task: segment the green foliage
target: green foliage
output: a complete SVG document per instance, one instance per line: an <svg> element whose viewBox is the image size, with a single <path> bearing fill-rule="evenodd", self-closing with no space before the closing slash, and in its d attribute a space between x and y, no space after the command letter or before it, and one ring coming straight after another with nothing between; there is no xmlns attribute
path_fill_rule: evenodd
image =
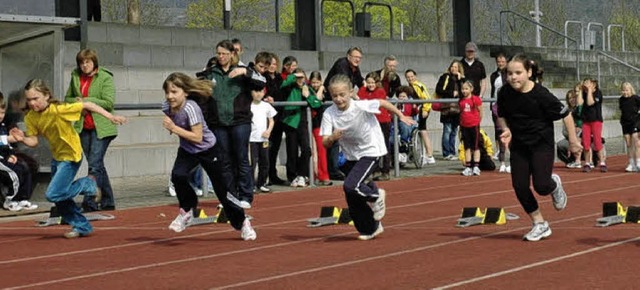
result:
<svg viewBox="0 0 640 290"><path fill-rule="evenodd" d="M140 1L141 21L140 25L162 25L167 23L168 17L166 13L163 10L161 6L151 1ZM120 23L127 23L127 4L128 0L102 0L101 3L104 21Z"/></svg>
<svg viewBox="0 0 640 290"><path fill-rule="evenodd" d="M638 17L636 12L628 10L620 10L613 13L609 23L621 24L624 28L625 42L625 51L638 51L640 48L640 20ZM611 38L611 50L616 51L621 51L622 49L621 29L616 27L611 29L610 40Z"/></svg>
<svg viewBox="0 0 640 290"><path fill-rule="evenodd" d="M232 29L250 31L274 31L275 11L274 1L270 0L233 0L230 18ZM219 0L199 0L188 4L186 13L187 17L186 27L193 28L202 28L223 29L223 1Z"/></svg>

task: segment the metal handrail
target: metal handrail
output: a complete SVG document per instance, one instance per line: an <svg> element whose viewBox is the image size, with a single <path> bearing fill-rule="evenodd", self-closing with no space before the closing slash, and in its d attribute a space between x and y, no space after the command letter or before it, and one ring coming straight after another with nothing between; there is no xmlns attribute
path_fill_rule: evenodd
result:
<svg viewBox="0 0 640 290"><path fill-rule="evenodd" d="M322 0L320 6L321 4L320 10L320 14L322 30L322 34L324 35L324 15L323 10L325 1L326 2L341 2L350 4L351 8L352 20L351 18L352 24L351 22L352 30L351 36L356 36L355 15L355 6L352 0Z"/></svg>
<svg viewBox="0 0 640 290"><path fill-rule="evenodd" d="M503 26L503 15L508 13L513 14L517 16L526 21L543 28L567 39L575 43L576 59L576 72L577 80L580 80L579 52L578 41L562 33L557 31L554 29L539 22L534 21L525 16L514 11L508 10L501 10L500 13L500 46L504 45L503 40L503 32L502 34Z"/></svg>
<svg viewBox="0 0 640 290"><path fill-rule="evenodd" d="M638 72L640 72L640 68L638 68L629 64L629 63L619 59L613 56L608 54L601 51L597 51L597 54L608 58L618 63L634 70ZM601 57L597 57L597 74L598 82L601 83L601 78L600 80L601 75L600 58Z"/></svg>
<svg viewBox="0 0 640 290"><path fill-rule="evenodd" d="M566 20L564 26L564 34L567 35L568 35L568 24L574 23L575 24L580 24L580 33L581 41L580 46L583 50L584 48L585 37L584 34L584 22L582 21L570 20ZM565 42L565 49L569 48L568 47L568 41L565 37L564 44Z"/></svg>
<svg viewBox="0 0 640 290"><path fill-rule="evenodd" d="M602 33L602 49L603 51L606 50L605 35L604 25L600 23L596 22L589 22L587 25L587 31L589 32L591 31L590 28L592 25L601 27ZM595 47L595 42L594 45Z"/></svg>
<svg viewBox="0 0 640 290"><path fill-rule="evenodd" d="M624 30L624 26L620 24L609 24L607 27L607 35L608 51L611 51L611 28L614 27L620 27L621 29L621 38L622 52L625 52L625 41Z"/></svg>
<svg viewBox="0 0 640 290"><path fill-rule="evenodd" d="M367 7L372 6L380 6L387 7L389 11L390 19L390 39L393 40L393 27L394 19L393 15L392 6L388 4L383 3L371 2L365 2L363 6L363 12L367 13L366 12Z"/></svg>

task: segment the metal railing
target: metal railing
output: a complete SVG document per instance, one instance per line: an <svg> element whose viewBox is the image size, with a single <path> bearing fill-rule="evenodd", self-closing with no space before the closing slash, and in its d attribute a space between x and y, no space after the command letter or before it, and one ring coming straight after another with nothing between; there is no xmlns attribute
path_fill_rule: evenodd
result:
<svg viewBox="0 0 640 290"><path fill-rule="evenodd" d="M580 56L578 41L558 31L539 22L534 21L523 15L513 11L509 10L500 11L500 32L499 30L500 38L500 45L504 45L503 34L502 32L503 28L503 14L512 14L528 22L545 29L568 40L572 41L575 45L576 61L576 72L577 80L580 80L580 68L579 63L580 65L579 54Z"/></svg>
<svg viewBox="0 0 640 290"><path fill-rule="evenodd" d="M597 59L597 78L599 83L603 83L601 81L601 60L600 56L603 56L625 66L638 72L640 72L640 68L638 68L629 64L629 63L619 59L613 56L608 54L601 51L597 51L598 56Z"/></svg>

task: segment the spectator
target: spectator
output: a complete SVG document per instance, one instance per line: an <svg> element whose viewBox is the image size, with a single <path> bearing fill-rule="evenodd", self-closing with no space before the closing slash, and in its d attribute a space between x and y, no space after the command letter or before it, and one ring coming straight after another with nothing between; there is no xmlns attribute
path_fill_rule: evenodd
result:
<svg viewBox="0 0 640 290"><path fill-rule="evenodd" d="M237 60L236 62L238 66L246 66L244 62L241 59L244 52L244 48L241 41L237 38L233 38L231 41L233 45L234 49L234 59L237 58Z"/></svg>
<svg viewBox="0 0 640 290"><path fill-rule="evenodd" d="M10 211L30 210L37 209L39 205L29 202L33 192L33 177L38 173L38 164L33 158L25 154L15 151L11 144L16 142L15 138L8 134L8 128L15 127L15 124L9 124L5 127L5 115L7 107L2 92L0 92L0 184L3 188L1 189L5 195L4 197L3 208Z"/></svg>
<svg viewBox="0 0 640 290"><path fill-rule="evenodd" d="M600 172L607 172L606 159L604 148L602 141L602 127L603 123L602 110L602 106L603 96L601 91L599 90L597 81L593 79L586 79L583 81L582 96L583 100L582 117L582 145L585 151L585 164L583 167L583 172L589 172L594 168L593 155L591 148L592 137L600 164Z"/></svg>
<svg viewBox="0 0 640 290"><path fill-rule="evenodd" d="M493 145L490 138L489 138L484 130L480 129L479 132L479 137L482 139L479 145L480 149L480 160L478 166L481 171L492 171L496 169L496 166L492 159L493 149ZM464 146L464 142L461 141L459 148L459 159L462 163L463 166L465 166L467 161L466 156L466 150Z"/></svg>
<svg viewBox="0 0 640 290"><path fill-rule="evenodd" d="M582 125L582 119L581 115L583 103L582 94L582 84L577 84L574 89L568 91L565 97L567 106L569 109L574 120L575 130L578 137L581 137ZM565 139L558 142L557 150L559 159L566 163L566 168L582 168L581 161L583 156L581 152L577 152L570 155L567 136L567 128L563 128L563 135Z"/></svg>
<svg viewBox="0 0 640 290"><path fill-rule="evenodd" d="M406 116L414 118L418 115L419 111L417 104L406 103L402 104L398 103L397 106L400 111ZM402 122L398 122L398 129L401 141L405 142L409 142L413 128L418 127L414 125L409 125ZM399 100L403 101L413 99L414 91L410 86L402 85L397 89L395 94ZM394 139L392 135L392 141L392 145Z"/></svg>
<svg viewBox="0 0 640 290"><path fill-rule="evenodd" d="M374 177L374 180L379 181L385 181L390 179L389 171L390 173L392 155L389 144L391 127L391 114L385 109L381 107L380 114L374 115L379 123L384 138L387 151L387 154L381 157L382 164L379 169L381 175ZM387 94L382 86L380 77L377 72L372 72L367 74L365 80L365 86L360 88L357 94L360 100L387 100Z"/></svg>
<svg viewBox="0 0 640 290"><path fill-rule="evenodd" d="M364 79L362 76L359 66L362 60L363 55L362 50L358 47L352 47L348 49L346 57L342 57L335 61L328 73L325 80L324 86L328 87L330 81L335 75L342 74L347 76L351 80L352 84L359 88L365 86Z"/></svg>
<svg viewBox="0 0 640 290"><path fill-rule="evenodd" d="M267 181L269 166L269 138L274 126L274 117L277 113L275 109L268 103L262 100L264 96L264 90L251 91L253 101L251 106L252 118L252 127L250 139L251 153L252 176L255 176L255 170L258 166L258 176L256 180L256 188L262 192L265 193L272 191L267 186Z"/></svg>
<svg viewBox="0 0 640 290"><path fill-rule="evenodd" d="M423 157L422 164L435 164L436 162L433 156L433 150L431 141L428 135L426 122L431 110L431 103L423 103L421 107L419 116L418 127L427 154ZM405 72L405 76L409 85L411 85L418 99L425 100L431 99L428 91L425 85L419 81L418 82L416 71L409 69Z"/></svg>
<svg viewBox="0 0 640 290"><path fill-rule="evenodd" d="M312 110L312 132L315 142L314 141L316 155L315 162L316 173L318 181L318 185L328 186L333 184L330 179L328 168L327 150L322 144L322 137L320 134L320 127L325 107L324 105ZM309 79L311 87L315 92L316 96L321 103L324 97L325 89L321 75L319 71L313 71L310 75Z"/></svg>
<svg viewBox="0 0 640 290"><path fill-rule="evenodd" d="M486 71L483 63L478 59L477 60L476 54L478 49L475 43L469 41L465 46L465 57L462 58L461 62L463 66L464 71L466 80L471 81L474 88L472 94L483 98L486 88Z"/></svg>
<svg viewBox="0 0 640 290"><path fill-rule="evenodd" d="M442 153L445 160L457 160L455 153L456 143L458 132L460 113L460 109L457 102L451 103L437 103L440 108L440 121L443 125L442 138ZM441 75L436 85L436 94L438 98L451 99L459 99L461 95L460 89L465 78L463 67L459 61L453 60L445 73Z"/></svg>
<svg viewBox="0 0 640 290"><path fill-rule="evenodd" d="M472 95L473 87L472 82L467 80L463 83L461 91L462 95L459 101L460 113L460 122L462 141L464 143L465 153L465 168L462 172L463 176L480 175L481 172L479 167L480 157L480 134L479 132L481 119L483 114L482 107L482 101L478 95Z"/></svg>
<svg viewBox="0 0 640 290"><path fill-rule="evenodd" d="M274 127L269 138L270 145L269 156L269 174L268 172L269 185L284 185L286 182L277 176L277 159L281 144L285 126L282 122L282 117L283 107L279 106L275 107L277 113L274 118ZM280 87L283 81L282 76L278 69L279 61L277 54L271 54L271 62L265 73L266 85L265 101L272 104L275 102L282 102L286 101L286 97L281 92Z"/></svg>
<svg viewBox="0 0 640 290"><path fill-rule="evenodd" d="M250 208L253 200L253 191L254 187L248 155L249 141L251 129L251 108L252 99L249 91L263 89L266 85L266 79L261 75L271 63L271 57L269 53L261 52L256 55L254 62L247 67L238 67L232 63L233 44L226 39L216 44L217 62L212 68L209 76L216 84L213 93L217 114L211 114L207 122L211 124L212 130L225 155L224 162L231 162L231 171L235 174L234 182L238 184L232 188L237 188L241 206L246 209Z"/></svg>
<svg viewBox="0 0 640 290"><path fill-rule="evenodd" d="M638 172L640 165L640 140L638 135L640 131L640 97L636 95L634 87L628 82L624 82L621 86L621 91L622 95L619 99L619 108L621 111L620 121L627 148L627 154L629 159L629 163L625 169L626 172Z"/></svg>
<svg viewBox="0 0 640 290"><path fill-rule="evenodd" d="M288 76L290 74L294 72L298 67L298 62L295 56L288 56L283 59L283 65L281 75L282 80L285 80Z"/></svg>
<svg viewBox="0 0 640 290"><path fill-rule="evenodd" d="M84 111L79 122L74 123L74 127L80 137L82 148L88 164L88 175L94 177L102 193L102 199L100 204L93 204L92 199L85 196L82 205L84 211L109 210L115 210L115 201L113 191L104 162L104 158L110 144L118 135L117 126L99 113ZM70 83L65 98L65 102L70 103L89 101L112 113L114 109L115 99L115 89L112 72L99 65L98 58L96 51L91 49L84 49L76 54L76 68L72 71Z"/></svg>
<svg viewBox="0 0 640 290"><path fill-rule="evenodd" d="M290 182L292 187L304 187L308 185L309 181L309 165L311 154L311 150L309 142L308 121L306 115L305 108L298 105L288 105L284 107L283 118L283 123L286 125L284 130L286 137L287 160L286 165L287 177ZM287 102L305 102L313 109L319 108L323 103L317 99L314 91L308 87L305 73L302 69L298 68L284 80L281 88L284 94L288 96Z"/></svg>
<svg viewBox="0 0 640 290"><path fill-rule="evenodd" d="M380 76L383 87L388 99L394 97L397 90L397 88L401 86L401 80L396 71L398 62L394 55L387 55L384 60L384 67L380 70L375 72Z"/></svg>
<svg viewBox="0 0 640 290"><path fill-rule="evenodd" d="M497 70L490 75L491 93L491 98L497 101L497 96L500 89L503 85L507 84L507 76L506 69L507 61L505 53L498 53L495 57L495 59ZM505 160L507 148L500 140L499 136L501 135L502 131L497 121L498 118L497 113L497 103L493 102L490 106L492 114L492 120L494 124L494 129L495 133L494 137L498 146L498 159L500 163L499 172L504 173L510 172L510 166L506 166L506 160Z"/></svg>

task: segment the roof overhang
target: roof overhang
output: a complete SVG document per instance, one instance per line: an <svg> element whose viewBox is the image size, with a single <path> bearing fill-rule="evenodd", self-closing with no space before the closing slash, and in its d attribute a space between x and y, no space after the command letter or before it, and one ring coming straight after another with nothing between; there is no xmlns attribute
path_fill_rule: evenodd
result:
<svg viewBox="0 0 640 290"><path fill-rule="evenodd" d="M51 33L58 29L62 29L79 25L81 18L55 17L5 14L0 14L0 47L8 45L28 39Z"/></svg>

